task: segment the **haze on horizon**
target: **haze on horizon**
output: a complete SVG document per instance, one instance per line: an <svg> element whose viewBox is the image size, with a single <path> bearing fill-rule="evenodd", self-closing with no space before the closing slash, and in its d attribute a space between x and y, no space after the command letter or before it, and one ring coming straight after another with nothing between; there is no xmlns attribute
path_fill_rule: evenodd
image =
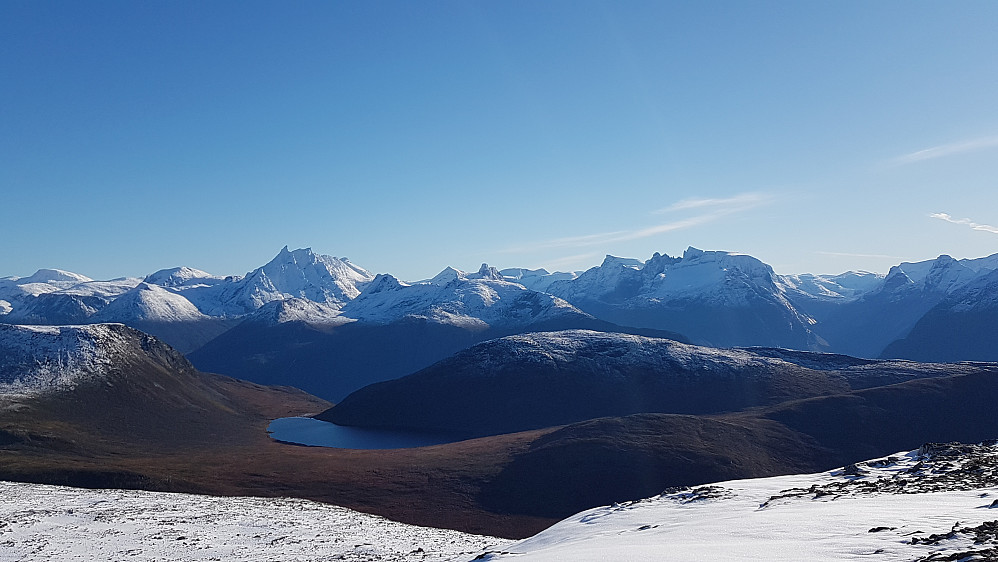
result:
<svg viewBox="0 0 998 562"><path fill-rule="evenodd" d="M998 252L998 108L992 100L998 88L998 4L991 2L582 2L381 2L276 4L263 2L8 2L0 6L0 229L0 276L28 274L52 266L103 279L185 265L222 275L242 274L268 261L285 245L349 258L361 267L411 280L430 277L447 265L473 271L480 264L573 271L599 264L605 253L647 260L655 251L679 256L687 246L752 254L782 273L837 273L852 269L885 272L893 264L945 255L970 259Z"/></svg>

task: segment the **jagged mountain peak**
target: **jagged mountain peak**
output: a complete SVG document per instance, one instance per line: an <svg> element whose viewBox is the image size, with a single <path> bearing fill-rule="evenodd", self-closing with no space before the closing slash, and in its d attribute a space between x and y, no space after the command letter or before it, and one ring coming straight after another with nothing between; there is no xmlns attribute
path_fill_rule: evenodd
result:
<svg viewBox="0 0 998 562"><path fill-rule="evenodd" d="M412 284L403 284L390 275L380 275L366 287L360 296L343 307L344 316L362 321L382 324L396 321L407 317L424 319L434 323L483 329L490 326L528 324L565 316L588 316L558 297L529 289L520 284L504 278L496 268L483 264L478 273L471 274L449 267L430 280Z"/></svg>
<svg viewBox="0 0 998 562"><path fill-rule="evenodd" d="M487 263L483 263L480 268L477 274L472 277L476 278L499 281L505 280L502 274L494 267L489 266Z"/></svg>
<svg viewBox="0 0 998 562"><path fill-rule="evenodd" d="M359 296L361 287L374 279L373 274L343 258L317 254L306 248L290 251L286 245L274 259L231 284L221 285L221 293L217 295L211 290L205 295L198 294L198 301L204 303L199 308L209 307L208 313L223 315L242 315L256 310L269 302L294 298L301 298L320 303L340 306Z"/></svg>

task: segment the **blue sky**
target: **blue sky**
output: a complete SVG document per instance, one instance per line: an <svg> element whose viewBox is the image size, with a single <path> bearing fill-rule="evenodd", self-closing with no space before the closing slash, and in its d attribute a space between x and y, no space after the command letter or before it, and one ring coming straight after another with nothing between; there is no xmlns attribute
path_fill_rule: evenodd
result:
<svg viewBox="0 0 998 562"><path fill-rule="evenodd" d="M949 254L960 259L998 253L998 2L591 2L587 1L431 2L37 2L5 0L0 9L0 275L27 275L41 267L60 267L98 278L145 274L162 267L188 265L220 274L241 274L270 260L284 244L349 258L362 267L412 280L431 276L446 265L475 270L480 263L567 270L596 266L606 253L645 259L655 251L676 255L688 246L753 254L783 273L836 273L851 269L886 272L891 264Z"/></svg>

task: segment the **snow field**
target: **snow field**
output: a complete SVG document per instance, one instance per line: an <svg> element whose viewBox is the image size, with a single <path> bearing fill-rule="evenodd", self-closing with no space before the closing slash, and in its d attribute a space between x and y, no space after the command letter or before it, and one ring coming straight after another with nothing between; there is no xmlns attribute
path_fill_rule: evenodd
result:
<svg viewBox="0 0 998 562"><path fill-rule="evenodd" d="M343 508L299 499L231 498L141 491L93 490L0 481L0 558L2 562L122 560L149 561L285 561L312 562L336 560L361 561L429 561L470 559L486 549L500 548L511 541L453 531L413 526Z"/></svg>

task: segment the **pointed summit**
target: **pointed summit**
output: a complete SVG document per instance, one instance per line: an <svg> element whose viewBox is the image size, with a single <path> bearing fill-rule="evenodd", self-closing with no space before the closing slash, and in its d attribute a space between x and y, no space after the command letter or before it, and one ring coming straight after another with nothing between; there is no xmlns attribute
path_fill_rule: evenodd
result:
<svg viewBox="0 0 998 562"><path fill-rule="evenodd" d="M448 266L431 279L428 282L435 285L446 285L458 279L465 279L465 273L450 266L449 266Z"/></svg>
<svg viewBox="0 0 998 562"><path fill-rule="evenodd" d="M391 291L400 289L409 285L401 283L396 277L389 274L378 274L364 289L363 293L372 294L380 292Z"/></svg>
<svg viewBox="0 0 998 562"><path fill-rule="evenodd" d="M294 297L337 306L341 306L360 295L360 287L374 279L374 275L342 258L316 254L309 248L290 250L285 246L272 261L249 273L242 279L222 288L217 303L209 308L209 315L239 315L251 312L270 302Z"/></svg>

